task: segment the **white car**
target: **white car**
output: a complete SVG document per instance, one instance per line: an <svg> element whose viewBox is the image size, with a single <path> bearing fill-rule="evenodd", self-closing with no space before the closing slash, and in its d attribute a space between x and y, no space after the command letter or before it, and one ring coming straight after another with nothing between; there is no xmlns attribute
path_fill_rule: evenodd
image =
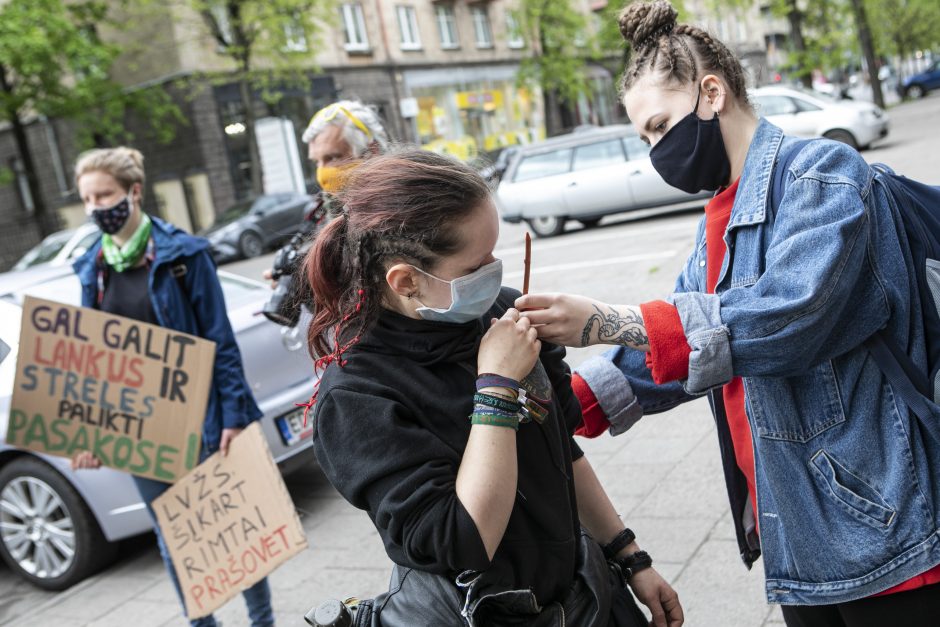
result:
<svg viewBox="0 0 940 627"><path fill-rule="evenodd" d="M629 211L686 203L711 196L709 192L691 195L668 185L653 167L649 155L650 147L640 139L632 125L613 125L604 127L589 127L517 148L512 155L497 190L497 203L502 219L511 223L525 221L537 236L548 237L561 234L568 220L576 220L588 228L596 226L604 216Z"/></svg>
<svg viewBox="0 0 940 627"><path fill-rule="evenodd" d="M800 137L824 137L843 142L857 149L867 149L873 142L887 136L890 126L888 114L872 103L847 100L836 100L820 93L796 88L776 86L767 86L754 89L749 95L757 113L782 129L785 134Z"/></svg>

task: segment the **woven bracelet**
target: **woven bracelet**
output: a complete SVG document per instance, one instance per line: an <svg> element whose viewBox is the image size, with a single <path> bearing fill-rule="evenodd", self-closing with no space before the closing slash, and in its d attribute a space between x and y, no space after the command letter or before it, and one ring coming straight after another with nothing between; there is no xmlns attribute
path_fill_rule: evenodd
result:
<svg viewBox="0 0 940 627"><path fill-rule="evenodd" d="M473 398L474 403L490 407L507 411L515 414L520 411L522 404L517 401L509 401L505 399L488 394L480 393L476 393Z"/></svg>
<svg viewBox="0 0 940 627"><path fill-rule="evenodd" d="M520 387L520 383L513 379L490 373L483 373L478 376L476 383L476 389L478 390L489 387L497 387L506 388L514 391L518 391Z"/></svg>
<svg viewBox="0 0 940 627"><path fill-rule="evenodd" d="M604 555L607 560L613 559L621 550L633 542L636 538L634 532L627 527L620 532L609 542L602 547Z"/></svg>
<svg viewBox="0 0 940 627"><path fill-rule="evenodd" d="M494 414L486 414L474 412L471 416L471 425L484 425L508 428L518 431L519 426L519 417Z"/></svg>

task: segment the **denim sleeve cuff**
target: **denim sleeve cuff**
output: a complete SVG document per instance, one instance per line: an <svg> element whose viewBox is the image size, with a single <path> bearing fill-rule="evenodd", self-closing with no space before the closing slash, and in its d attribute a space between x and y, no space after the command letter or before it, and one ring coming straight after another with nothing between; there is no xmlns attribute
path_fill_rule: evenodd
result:
<svg viewBox="0 0 940 627"><path fill-rule="evenodd" d="M643 415L643 410L636 397L630 384L623 374L610 359L603 356L594 356L586 361L577 368L577 372L585 381L591 389L610 423L609 433L613 436L622 434L633 426Z"/></svg>
<svg viewBox="0 0 940 627"><path fill-rule="evenodd" d="M690 292L674 294L671 299L678 311L688 343L692 350L689 359L689 369L688 378L681 383L687 394L700 395L715 387L725 384L733 378L729 331L722 323L720 315L720 300L718 295Z"/></svg>

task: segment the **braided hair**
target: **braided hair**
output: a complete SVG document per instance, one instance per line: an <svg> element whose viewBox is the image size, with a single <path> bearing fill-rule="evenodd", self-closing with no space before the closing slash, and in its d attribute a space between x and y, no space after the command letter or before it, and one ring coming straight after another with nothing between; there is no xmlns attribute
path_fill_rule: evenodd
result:
<svg viewBox="0 0 940 627"><path fill-rule="evenodd" d="M694 82L706 74L712 73L723 77L739 103L748 105L745 74L739 61L724 44L699 27L677 23L677 11L668 0L633 2L621 12L619 19L620 30L625 40L630 43L634 53L623 75L621 90L625 92L632 88L647 73L654 72L662 76L666 82L683 85Z"/></svg>

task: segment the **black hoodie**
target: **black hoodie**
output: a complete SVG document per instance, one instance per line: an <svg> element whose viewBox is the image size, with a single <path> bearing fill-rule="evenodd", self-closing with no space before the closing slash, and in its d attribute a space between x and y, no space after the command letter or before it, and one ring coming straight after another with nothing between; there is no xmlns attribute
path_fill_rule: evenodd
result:
<svg viewBox="0 0 940 627"><path fill-rule="evenodd" d="M577 539L580 532L571 463L583 455L571 435L581 419L580 406L572 393L564 348L543 342L540 360L522 385L541 398L551 398L550 411L543 423L521 423L517 436L518 488L508 527L491 563L476 526L456 495L456 478L471 426L468 418L474 403L477 349L491 318L501 316L519 294L504 287L494 307L480 320L459 324L415 320L387 310L346 356L346 366L331 365L323 376L315 409L313 442L317 459L328 479L351 504L368 512L384 542L388 556L397 564L453 578L464 570L483 571L480 590L484 593L531 588L542 605L558 599L569 589L574 579Z"/></svg>

